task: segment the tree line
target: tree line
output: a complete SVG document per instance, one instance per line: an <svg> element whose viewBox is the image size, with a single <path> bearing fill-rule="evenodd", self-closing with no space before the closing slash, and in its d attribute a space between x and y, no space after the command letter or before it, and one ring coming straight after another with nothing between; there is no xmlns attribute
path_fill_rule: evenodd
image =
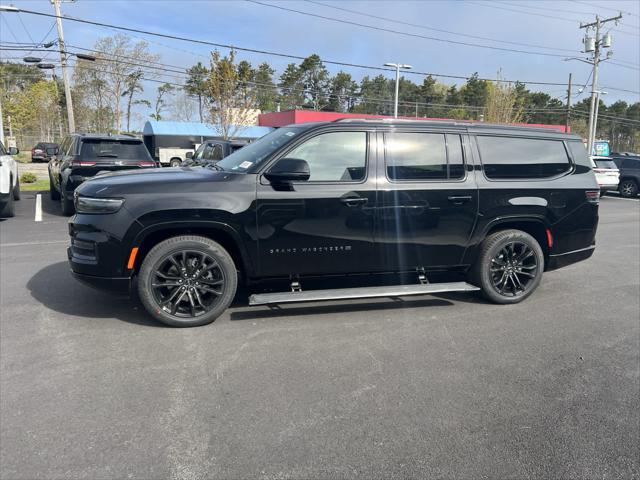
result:
<svg viewBox="0 0 640 480"><path fill-rule="evenodd" d="M184 70L168 69L144 41L135 42L125 34L100 38L91 49L96 62L77 61L74 68L72 94L78 130L109 132L131 131L145 119L198 120L218 125L226 136L233 136L232 126L253 121L256 111L266 112L293 108L369 114L392 115L395 85L393 74L364 75L359 81L344 70L331 74L318 55L312 54L298 63L289 63L280 74L267 61L254 66L246 60L238 60L233 51L224 56L214 50L208 64L200 62ZM399 89L399 115L407 117L449 118L504 123L529 123L564 124L567 120L566 101L543 92L529 90L525 84L504 81L498 71L495 80L485 80L474 74L461 85L448 85L429 75L416 82L406 76L401 77ZM59 79L50 80L36 67L14 63L2 63L0 67L3 111L12 118L14 132L28 131L47 139L58 136L63 129L66 100ZM640 150L640 103L629 104L620 100L608 106L600 102L597 138L609 139L614 150ZM574 132L586 137L589 103L588 96L571 107L569 122ZM144 92L152 83L154 92Z"/></svg>

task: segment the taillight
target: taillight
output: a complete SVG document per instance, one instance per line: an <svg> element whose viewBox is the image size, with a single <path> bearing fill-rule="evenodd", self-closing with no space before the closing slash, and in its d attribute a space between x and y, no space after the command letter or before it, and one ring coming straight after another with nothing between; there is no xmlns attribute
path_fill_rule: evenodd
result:
<svg viewBox="0 0 640 480"><path fill-rule="evenodd" d="M599 204L600 192L600 190L587 190L589 191L585 191L585 193L587 201L593 204Z"/></svg>
<svg viewBox="0 0 640 480"><path fill-rule="evenodd" d="M155 167L155 162L149 161L142 161L138 163L139 168L140 167Z"/></svg>
<svg viewBox="0 0 640 480"><path fill-rule="evenodd" d="M72 162L72 166L75 167L86 167L95 166L97 162L85 161L77 160L73 160Z"/></svg>

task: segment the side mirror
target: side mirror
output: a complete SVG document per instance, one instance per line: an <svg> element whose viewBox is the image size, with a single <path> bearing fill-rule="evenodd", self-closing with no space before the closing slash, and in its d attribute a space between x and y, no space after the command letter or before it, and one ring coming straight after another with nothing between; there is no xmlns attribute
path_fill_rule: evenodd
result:
<svg viewBox="0 0 640 480"><path fill-rule="evenodd" d="M310 177L310 169L308 163L304 160L292 158L282 158L267 172L263 176L272 183L280 184L284 184L296 181L307 181Z"/></svg>
<svg viewBox="0 0 640 480"><path fill-rule="evenodd" d="M53 156L57 154L58 153L58 149L56 148L48 148L47 147L46 152L48 156Z"/></svg>
<svg viewBox="0 0 640 480"><path fill-rule="evenodd" d="M193 157L193 152L187 152L186 154L186 158L188 159L192 159Z"/></svg>
<svg viewBox="0 0 640 480"><path fill-rule="evenodd" d="M8 152L8 154L14 156L12 155L17 155L19 152L18 148L14 147L9 147Z"/></svg>

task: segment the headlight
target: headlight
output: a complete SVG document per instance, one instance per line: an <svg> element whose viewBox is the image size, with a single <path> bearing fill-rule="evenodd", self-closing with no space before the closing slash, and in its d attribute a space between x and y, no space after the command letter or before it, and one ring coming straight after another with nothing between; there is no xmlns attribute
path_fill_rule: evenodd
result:
<svg viewBox="0 0 640 480"><path fill-rule="evenodd" d="M98 214L115 213L121 208L124 202L124 199L114 198L99 198L76 195L74 203L75 207L77 213Z"/></svg>

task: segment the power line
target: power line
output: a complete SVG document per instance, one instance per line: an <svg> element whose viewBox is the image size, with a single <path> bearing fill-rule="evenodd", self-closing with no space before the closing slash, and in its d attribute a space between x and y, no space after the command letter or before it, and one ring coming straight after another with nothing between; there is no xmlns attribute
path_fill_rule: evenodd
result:
<svg viewBox="0 0 640 480"><path fill-rule="evenodd" d="M196 39L174 35L155 32L132 28L72 17L66 15L59 17L66 20L119 30L175 40L233 50L242 51L298 60L303 60L307 57L263 50L236 46L236 45L225 44ZM322 63L327 64L380 71L393 72L396 70L388 68L344 62L329 60L322 60ZM464 76L443 74L415 71L408 71L404 74L467 80L472 77ZM514 84L517 83L533 85L543 85L564 86L567 82L548 82L517 80L509 80L503 79L502 82ZM22 13L26 13L53 18L57 18L56 15L36 11L21 9ZM478 78L479 80L492 81L492 79L484 78Z"/></svg>
<svg viewBox="0 0 640 480"><path fill-rule="evenodd" d="M415 38L419 38L439 42L459 45L477 48L481 48L505 52L565 58L566 55L555 54L542 52L537 52L484 45L445 39L406 32L371 25L312 13L281 6L266 3L256 0L244 0L246 1L255 4L280 10L321 19L359 27Z"/></svg>
<svg viewBox="0 0 640 480"><path fill-rule="evenodd" d="M467 34L425 26L404 21L375 15L360 11L340 7L313 0L305 0L306 2L337 10L364 16L389 22L412 27L444 33L470 38L521 46L560 51L570 52L575 53L575 50L565 49L540 45L516 42L493 38Z"/></svg>
<svg viewBox="0 0 640 480"><path fill-rule="evenodd" d="M601 5L595 5L585 1L577 0L569 0L575 3L590 6L597 9L603 9L612 11L621 12L631 16L640 17L640 15L630 12L608 7Z"/></svg>

